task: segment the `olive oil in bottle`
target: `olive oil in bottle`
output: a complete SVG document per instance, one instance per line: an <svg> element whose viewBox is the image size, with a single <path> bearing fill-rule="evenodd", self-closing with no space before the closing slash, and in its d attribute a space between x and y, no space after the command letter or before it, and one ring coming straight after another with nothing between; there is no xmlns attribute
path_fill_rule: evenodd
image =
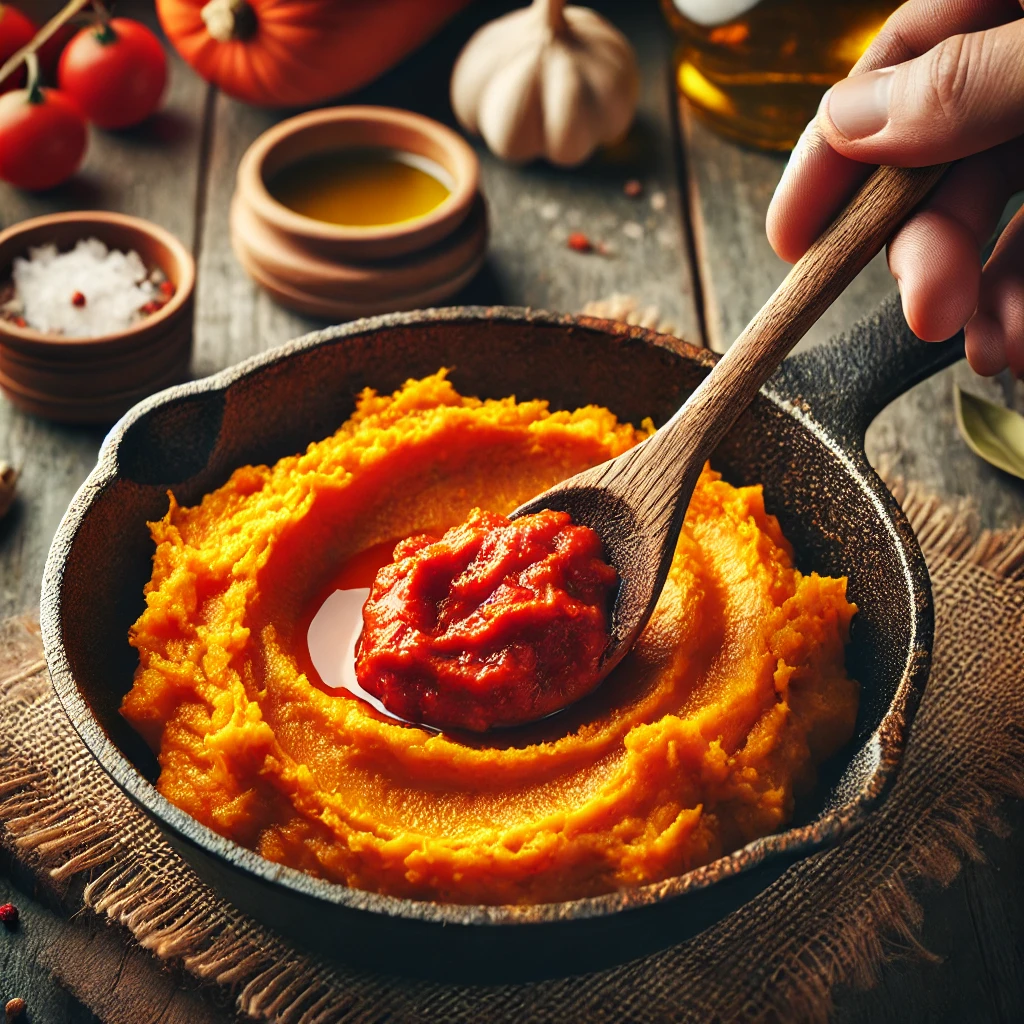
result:
<svg viewBox="0 0 1024 1024"><path fill-rule="evenodd" d="M678 87L697 113L721 133L759 148L784 150L791 148L813 115L825 90L847 74L898 5L897 0L661 0L663 10L678 39L675 62Z"/></svg>

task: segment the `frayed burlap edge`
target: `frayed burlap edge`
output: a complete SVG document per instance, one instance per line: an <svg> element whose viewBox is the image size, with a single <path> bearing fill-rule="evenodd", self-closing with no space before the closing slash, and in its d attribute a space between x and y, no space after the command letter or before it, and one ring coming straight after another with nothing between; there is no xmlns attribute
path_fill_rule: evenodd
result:
<svg viewBox="0 0 1024 1024"><path fill-rule="evenodd" d="M126 928L141 945L206 982L229 990L239 1010L256 1020L292 1024L399 1019L619 1020L642 1012L633 993L643 992L642 1015L648 1019L826 1020L836 984L870 985L883 962L896 950L927 956L916 938L924 916L910 889L920 877L949 885L965 857L979 860L978 829L1003 833L996 806L1007 795L1024 796L1024 674L1017 668L1015 693L1003 694L999 729L986 728L987 750L979 759L973 737L963 736L963 758L943 735L945 775L913 748L928 743L929 696L922 707L906 766L888 803L872 823L842 846L799 863L757 899L689 943L596 975L516 986L453 986L380 977L303 954L217 897L177 856L154 825L131 805L96 765L60 711L40 657L38 626L27 620L8 620L0 629L0 816L6 840L30 870L73 892L70 899ZM933 574L941 631L944 594L957 587L956 604L979 611L975 631L994 614L978 603L991 598L1019 634L1024 607L1024 530L979 532L971 505L951 506L895 480L892 488L918 534ZM969 651L959 678L986 671L978 651ZM817 920L807 893L816 893L829 904ZM938 633L935 666L956 655L945 649ZM956 724L956 706L934 710ZM769 916L770 932L752 943Z"/></svg>

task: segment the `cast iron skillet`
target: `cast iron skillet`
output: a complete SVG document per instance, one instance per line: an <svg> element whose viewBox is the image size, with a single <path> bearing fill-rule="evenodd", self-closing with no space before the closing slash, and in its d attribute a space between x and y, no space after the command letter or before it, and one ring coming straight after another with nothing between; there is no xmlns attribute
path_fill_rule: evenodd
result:
<svg viewBox="0 0 1024 1024"><path fill-rule="evenodd" d="M962 336L936 346L913 339L894 301L853 329L849 336L788 360L723 442L712 463L735 483L764 482L767 508L778 516L802 569L849 577L849 594L859 607L848 652L849 669L863 687L855 740L825 768L818 792L805 801L793 826L678 878L591 899L531 906L466 906L397 899L331 884L271 863L212 832L164 799L154 787L156 759L117 712L137 662L126 633L142 609L152 550L146 523L165 514L169 487L183 504L195 503L244 463L269 463L329 434L351 413L357 392L368 385L386 392L446 365L461 392L486 397L546 398L558 409L598 402L635 424L648 415L662 423L707 372L715 357L669 337L611 322L506 308L454 308L376 317L312 334L211 377L172 388L137 405L110 431L94 468L63 518L49 554L43 583L42 626L47 661L59 699L82 738L110 776L158 824L200 875L237 906L301 941L361 962L401 970L477 979L570 973L632 958L695 933L761 891L795 859L834 843L860 826L879 804L897 769L929 669L933 618L928 572L906 519L863 455L862 434L875 414L900 392L963 355Z"/></svg>

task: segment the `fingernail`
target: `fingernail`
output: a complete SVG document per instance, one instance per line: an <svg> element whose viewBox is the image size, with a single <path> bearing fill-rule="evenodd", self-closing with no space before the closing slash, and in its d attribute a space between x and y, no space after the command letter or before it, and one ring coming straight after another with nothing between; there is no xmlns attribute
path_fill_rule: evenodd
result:
<svg viewBox="0 0 1024 1024"><path fill-rule="evenodd" d="M841 81L832 87L827 110L834 126L847 139L854 140L873 135L882 129L888 121L890 99L894 78L893 69L889 68L858 75Z"/></svg>

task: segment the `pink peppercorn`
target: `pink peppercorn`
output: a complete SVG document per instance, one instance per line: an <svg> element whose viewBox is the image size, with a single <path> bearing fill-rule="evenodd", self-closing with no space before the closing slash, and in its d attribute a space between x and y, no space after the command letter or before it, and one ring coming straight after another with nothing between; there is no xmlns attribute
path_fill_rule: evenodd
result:
<svg viewBox="0 0 1024 1024"><path fill-rule="evenodd" d="M71 301L75 307L84 307L86 304L86 296L80 291L75 291L72 296Z"/></svg>
<svg viewBox="0 0 1024 1024"><path fill-rule="evenodd" d="M13 929L17 927L20 915L17 907L11 903L6 903L0 906L0 921L7 929Z"/></svg>
<svg viewBox="0 0 1024 1024"><path fill-rule="evenodd" d="M581 232L572 232L567 239L567 246L574 251L582 253L587 253L593 251L593 244L587 236Z"/></svg>

